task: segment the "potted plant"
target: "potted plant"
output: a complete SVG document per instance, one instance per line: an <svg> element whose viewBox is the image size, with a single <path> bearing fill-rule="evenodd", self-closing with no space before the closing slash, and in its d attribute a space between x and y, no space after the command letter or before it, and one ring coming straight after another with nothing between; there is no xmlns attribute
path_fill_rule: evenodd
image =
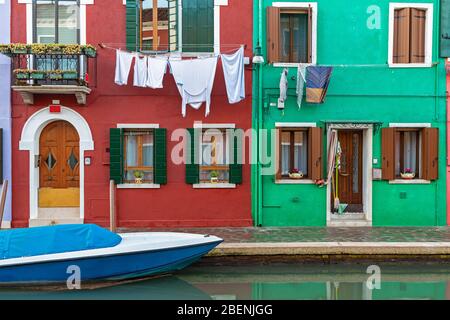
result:
<svg viewBox="0 0 450 320"><path fill-rule="evenodd" d="M60 70L51 70L53 71L49 71L48 76L49 74L49 79L54 80L61 80L62 78L62 71Z"/></svg>
<svg viewBox="0 0 450 320"><path fill-rule="evenodd" d="M66 45L54 44L48 44L47 43L46 48L47 53L52 54L59 54L63 53L63 49L65 46Z"/></svg>
<svg viewBox="0 0 450 320"><path fill-rule="evenodd" d="M136 170L134 171L135 183L138 184L142 184L142 183L144 176L144 172L140 170Z"/></svg>
<svg viewBox="0 0 450 320"><path fill-rule="evenodd" d="M415 174L411 168L406 168L403 173L400 174L402 179L406 180L410 180L415 178Z"/></svg>
<svg viewBox="0 0 450 320"><path fill-rule="evenodd" d="M305 176L304 175L302 172L295 168L295 169L292 170L289 174L289 178L292 179L301 179Z"/></svg>
<svg viewBox="0 0 450 320"><path fill-rule="evenodd" d="M215 170L210 172L210 179L211 183L218 183L219 179L219 172Z"/></svg>
<svg viewBox="0 0 450 320"><path fill-rule="evenodd" d="M40 70L32 70L31 69L30 74L31 79L37 80L41 80L45 79L46 73L46 71Z"/></svg>
<svg viewBox="0 0 450 320"><path fill-rule="evenodd" d="M45 44L33 43L35 44L31 44L31 53L39 55L43 55L47 53L48 49L47 51L48 46Z"/></svg>
<svg viewBox="0 0 450 320"><path fill-rule="evenodd" d="M64 45L66 46L62 47L62 53L69 55L77 55L81 53L81 49L80 45L76 44L70 44L68 45Z"/></svg>
<svg viewBox="0 0 450 320"><path fill-rule="evenodd" d="M12 72L15 74L16 79L21 80L25 80L29 78L29 70L27 69L16 69Z"/></svg>
<svg viewBox="0 0 450 320"><path fill-rule="evenodd" d="M84 45L82 46L81 47L83 52L86 56L91 57L96 57L96 48L94 46L90 45Z"/></svg>
<svg viewBox="0 0 450 320"><path fill-rule="evenodd" d="M64 70L62 73L63 79L66 80L73 80L78 78L78 72L75 70Z"/></svg>
<svg viewBox="0 0 450 320"><path fill-rule="evenodd" d="M27 54L29 50L28 50L30 46L26 44L18 43L13 43L15 44L10 44L9 49L10 47L10 52L14 54Z"/></svg>
<svg viewBox="0 0 450 320"><path fill-rule="evenodd" d="M4 54L5 55L9 55L10 53L10 46L6 44L0 44L0 53Z"/></svg>

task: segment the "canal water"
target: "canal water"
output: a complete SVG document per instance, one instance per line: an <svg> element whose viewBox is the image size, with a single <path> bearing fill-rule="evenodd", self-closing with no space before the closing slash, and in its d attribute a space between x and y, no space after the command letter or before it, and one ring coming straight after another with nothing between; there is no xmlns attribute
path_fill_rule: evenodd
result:
<svg viewBox="0 0 450 320"><path fill-rule="evenodd" d="M369 262L351 263L307 263L295 261L222 261L203 259L202 261L174 275L128 283L121 283L105 286L101 284L82 286L81 290L68 290L64 288L0 288L0 299L71 299L112 299L153 300L203 300L207 299L226 300L266 300L270 299L307 300L375 300L398 299L417 299L450 300L450 262L393 262L373 263Z"/></svg>

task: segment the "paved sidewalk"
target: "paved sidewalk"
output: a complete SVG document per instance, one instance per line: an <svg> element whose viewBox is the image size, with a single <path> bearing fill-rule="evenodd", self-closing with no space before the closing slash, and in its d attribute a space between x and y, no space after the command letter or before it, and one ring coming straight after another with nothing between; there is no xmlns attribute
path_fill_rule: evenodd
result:
<svg viewBox="0 0 450 320"><path fill-rule="evenodd" d="M223 238L224 242L211 252L209 256L295 256L327 258L332 257L340 259L364 259L369 257L407 258L430 257L446 260L450 260L450 227L429 228L421 227L387 227L357 228L353 227L337 228L299 227L297 228L192 228L170 229L154 229L150 231L159 231L182 232L214 235ZM122 229L121 232L149 231L134 229Z"/></svg>
<svg viewBox="0 0 450 320"><path fill-rule="evenodd" d="M161 232L165 231L195 233L215 235L224 239L225 243L253 243L276 242L284 243L287 242L450 242L450 227L441 227L437 228L423 227L333 227L326 228L318 227L300 227L278 228L273 227L269 228L183 228L177 229L173 228L169 229L118 229L122 232L151 231Z"/></svg>

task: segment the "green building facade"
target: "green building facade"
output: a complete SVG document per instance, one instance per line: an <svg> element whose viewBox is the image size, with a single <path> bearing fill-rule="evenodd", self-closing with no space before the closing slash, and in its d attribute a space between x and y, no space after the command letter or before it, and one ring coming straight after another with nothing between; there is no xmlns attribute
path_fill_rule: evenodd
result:
<svg viewBox="0 0 450 320"><path fill-rule="evenodd" d="M441 0L423 0L419 2L354 0L349 1L320 0L313 2L254 0L254 46L264 59L264 63L254 64L254 89L253 126L255 130L272 132L272 141L259 134L256 154L270 155L270 162L260 156L253 168L253 217L256 225L265 226L443 226L447 224L446 206L446 95L444 46L441 35ZM323 103L308 103L304 95L300 109L297 102L296 86L299 61L307 66L327 66L333 68L328 89ZM341 150L337 176L335 164L328 181L329 151L335 132ZM279 102L280 92L280 77L285 67L288 71L288 92L284 104ZM287 175L300 171L305 175L302 179L293 179Z"/></svg>

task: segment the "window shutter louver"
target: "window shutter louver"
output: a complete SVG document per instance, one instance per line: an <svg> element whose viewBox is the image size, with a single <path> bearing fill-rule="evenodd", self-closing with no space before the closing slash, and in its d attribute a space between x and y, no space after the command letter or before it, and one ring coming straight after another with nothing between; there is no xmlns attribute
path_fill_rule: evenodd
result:
<svg viewBox="0 0 450 320"><path fill-rule="evenodd" d="M162 128L154 129L154 182L157 184L167 184L167 130Z"/></svg>
<svg viewBox="0 0 450 320"><path fill-rule="evenodd" d="M403 9L399 9L394 11L394 34L393 63L409 63L410 41L410 8L405 8Z"/></svg>
<svg viewBox="0 0 450 320"><path fill-rule="evenodd" d="M242 145L243 141L242 140L242 136L238 133L243 131L239 129L235 129L234 132L232 148L231 153L232 153L230 158L231 162L229 166L229 182L235 184L242 184L243 176L242 178L243 172Z"/></svg>
<svg viewBox="0 0 450 320"><path fill-rule="evenodd" d="M184 0L182 4L182 39L183 52L212 52L214 44L214 0Z"/></svg>
<svg viewBox="0 0 450 320"><path fill-rule="evenodd" d="M312 63L312 9L310 6L308 9L308 63Z"/></svg>
<svg viewBox="0 0 450 320"><path fill-rule="evenodd" d="M119 128L111 128L110 131L110 180L114 180L116 184L121 184L123 181L123 130Z"/></svg>
<svg viewBox="0 0 450 320"><path fill-rule="evenodd" d="M280 35L280 8L276 7L267 7L267 57L268 63L272 63L280 61L279 57L280 49L279 51Z"/></svg>
<svg viewBox="0 0 450 320"><path fill-rule="evenodd" d="M425 128L422 132L422 140L423 138L422 147L423 149L422 154L423 164L422 169L423 171L422 178L426 180L434 180L438 179L438 156L439 134L439 128Z"/></svg>
<svg viewBox="0 0 450 320"><path fill-rule="evenodd" d="M425 63L425 36L426 14L426 10L418 9L411 8L411 27L410 59L410 63Z"/></svg>
<svg viewBox="0 0 450 320"><path fill-rule="evenodd" d="M309 166L310 170L310 175L312 180L319 180L323 178L322 159L323 148L322 141L322 128L313 127L309 129L309 140L310 162Z"/></svg>
<svg viewBox="0 0 450 320"><path fill-rule="evenodd" d="M441 57L450 57L450 0L441 0L441 15L440 38L440 53Z"/></svg>
<svg viewBox="0 0 450 320"><path fill-rule="evenodd" d="M139 4L140 0L127 0L126 3L126 46L127 50L132 51L137 51L139 47L139 41L138 37L140 32L139 31L139 25L140 21L138 13L139 11Z"/></svg>
<svg viewBox="0 0 450 320"><path fill-rule="evenodd" d="M198 160L196 156L198 153L198 141L196 140L196 136L195 131L198 129L190 128L188 130L187 128L188 136L186 150L190 155L190 160L186 156L186 184L195 184L199 183L199 165Z"/></svg>
<svg viewBox="0 0 450 320"><path fill-rule="evenodd" d="M395 180L395 128L383 128L382 131L382 180Z"/></svg>

